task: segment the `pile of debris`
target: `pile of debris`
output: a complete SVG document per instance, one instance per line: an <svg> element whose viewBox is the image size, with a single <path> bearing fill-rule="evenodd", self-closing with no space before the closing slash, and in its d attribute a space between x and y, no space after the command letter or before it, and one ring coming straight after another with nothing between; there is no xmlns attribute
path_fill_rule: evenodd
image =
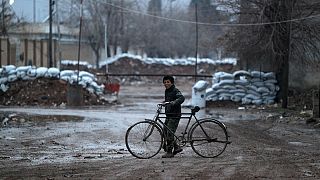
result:
<svg viewBox="0 0 320 180"><path fill-rule="evenodd" d="M10 88L5 92L0 91L0 105L11 106L22 106L26 105L35 106L51 106L55 107L57 106L64 107L67 103L67 87L68 83L65 81L57 79L37 78L37 79L25 81L21 80L13 81L15 82L10 83ZM97 95L90 92L83 88L81 91L83 95L84 105L104 105L109 103L102 99Z"/></svg>

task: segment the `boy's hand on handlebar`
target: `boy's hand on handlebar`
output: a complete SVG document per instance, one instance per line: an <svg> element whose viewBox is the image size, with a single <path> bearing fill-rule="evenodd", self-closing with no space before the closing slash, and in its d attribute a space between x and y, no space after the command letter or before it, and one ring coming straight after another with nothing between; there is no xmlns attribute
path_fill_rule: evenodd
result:
<svg viewBox="0 0 320 180"><path fill-rule="evenodd" d="M171 105L173 103L171 102L163 102L162 105L164 106Z"/></svg>

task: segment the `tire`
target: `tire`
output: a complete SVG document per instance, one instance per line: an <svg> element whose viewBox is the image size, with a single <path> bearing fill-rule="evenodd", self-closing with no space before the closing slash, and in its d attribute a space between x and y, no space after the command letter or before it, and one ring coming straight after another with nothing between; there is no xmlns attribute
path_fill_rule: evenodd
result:
<svg viewBox="0 0 320 180"><path fill-rule="evenodd" d="M147 159L152 157L159 153L163 144L163 137L161 128L155 123L150 121L141 121L129 127L126 133L125 140L126 146L129 152L135 157L142 159ZM145 139L143 138L148 137Z"/></svg>
<svg viewBox="0 0 320 180"><path fill-rule="evenodd" d="M229 144L228 139L228 135L225 127L219 122L215 120L201 120L200 119L199 124L195 124L191 130L190 134L191 146L194 152L200 156L202 157L209 158L213 158L218 156L222 154L226 148L227 144ZM209 138L209 140L202 129L203 128L207 134Z"/></svg>

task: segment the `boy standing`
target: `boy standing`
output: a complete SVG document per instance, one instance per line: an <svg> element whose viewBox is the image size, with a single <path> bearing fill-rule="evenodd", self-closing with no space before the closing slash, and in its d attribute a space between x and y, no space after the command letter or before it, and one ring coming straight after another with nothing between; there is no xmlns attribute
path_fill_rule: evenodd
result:
<svg viewBox="0 0 320 180"><path fill-rule="evenodd" d="M175 87L174 82L174 78L168 75L163 77L163 83L165 87L165 102L170 102L170 104L166 105L165 110L166 116L165 125L174 133L175 133L179 123L181 116L181 105L184 101L185 99L180 90ZM174 136L171 132L167 131L164 127L164 134L166 137L166 141L163 147L166 153L166 154L161 157L166 158L170 158L174 157L174 155L182 151L182 149L174 140Z"/></svg>

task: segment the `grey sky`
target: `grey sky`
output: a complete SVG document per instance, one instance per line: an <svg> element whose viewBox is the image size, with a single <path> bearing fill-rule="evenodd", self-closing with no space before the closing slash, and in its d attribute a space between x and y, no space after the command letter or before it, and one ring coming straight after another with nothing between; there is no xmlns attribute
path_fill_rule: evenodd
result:
<svg viewBox="0 0 320 180"><path fill-rule="evenodd" d="M27 21L31 21L31 23L34 19L34 13L36 22L42 22L49 14L49 0L15 0L12 6L18 17L24 17ZM190 0L174 0L172 5L179 6L186 6L189 4ZM150 0L141 0L141 2L147 3ZM171 1L169 0L163 0L165 5L165 3ZM34 8L34 1L35 3L35 11Z"/></svg>

